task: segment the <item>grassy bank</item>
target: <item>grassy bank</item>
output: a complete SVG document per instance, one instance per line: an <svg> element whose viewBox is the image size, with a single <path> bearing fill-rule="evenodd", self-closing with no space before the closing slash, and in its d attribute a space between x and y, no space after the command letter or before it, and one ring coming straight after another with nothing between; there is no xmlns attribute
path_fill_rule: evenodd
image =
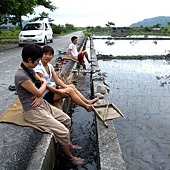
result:
<svg viewBox="0 0 170 170"><path fill-rule="evenodd" d="M14 30L15 29L11 30L1 30L0 35L0 51L7 50L5 49L10 49L18 46L18 36L20 31L18 30Z"/></svg>
<svg viewBox="0 0 170 170"><path fill-rule="evenodd" d="M152 56L144 55L136 55L128 56L130 55L124 56L120 56L106 55L98 54L97 56L98 60L109 60L114 59L129 60L136 60L134 59L140 60L144 60L148 59L159 60L164 59L169 60L170 58L170 54L164 55L150 55Z"/></svg>

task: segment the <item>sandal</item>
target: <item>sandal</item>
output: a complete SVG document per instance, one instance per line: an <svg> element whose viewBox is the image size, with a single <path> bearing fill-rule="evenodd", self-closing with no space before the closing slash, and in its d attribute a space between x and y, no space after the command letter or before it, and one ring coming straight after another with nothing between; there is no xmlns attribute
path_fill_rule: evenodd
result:
<svg viewBox="0 0 170 170"><path fill-rule="evenodd" d="M15 85L11 85L7 88L10 90L13 91L17 90L16 89Z"/></svg>

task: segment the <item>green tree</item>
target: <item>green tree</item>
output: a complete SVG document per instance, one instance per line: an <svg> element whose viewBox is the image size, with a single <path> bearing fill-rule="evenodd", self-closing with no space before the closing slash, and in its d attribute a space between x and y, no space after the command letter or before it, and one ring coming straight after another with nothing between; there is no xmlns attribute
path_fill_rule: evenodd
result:
<svg viewBox="0 0 170 170"><path fill-rule="evenodd" d="M161 28L161 24L157 23L156 25L153 25L153 28Z"/></svg>
<svg viewBox="0 0 170 170"><path fill-rule="evenodd" d="M13 0L1 0L0 3L0 25L5 24L9 21L8 19L10 15L10 12L13 10L17 10L17 9L19 5L20 4L15 2L17 1Z"/></svg>
<svg viewBox="0 0 170 170"><path fill-rule="evenodd" d="M87 26L86 30L87 28L87 31L91 32L95 29L94 28L93 26Z"/></svg>
<svg viewBox="0 0 170 170"><path fill-rule="evenodd" d="M22 2L18 5L18 9L16 10L11 10L9 19L12 24L14 25L18 24L22 30L22 16L27 16L27 14L31 14L30 15L34 13L34 8L37 4L36 0L28 0L30 1L24 0L19 1Z"/></svg>
<svg viewBox="0 0 170 170"><path fill-rule="evenodd" d="M112 34L112 27L116 25L115 24L114 22L109 22L106 24L105 25L110 28L110 34Z"/></svg>
<svg viewBox="0 0 170 170"><path fill-rule="evenodd" d="M109 22L106 24L104 24L108 27L116 26L115 25L115 23L113 22Z"/></svg>
<svg viewBox="0 0 170 170"><path fill-rule="evenodd" d="M64 26L63 26L59 24L60 25L56 25L52 23L51 26L54 34L62 34L60 33L64 32Z"/></svg>
<svg viewBox="0 0 170 170"><path fill-rule="evenodd" d="M15 0L1 0L0 5L0 24L1 24L5 23L10 22L15 25L18 23L21 29L22 29L22 16L27 16L28 14L32 15L31 14L35 13L34 8L40 5L44 6L46 8L50 9L52 11L56 9L57 7L54 6L50 0Z"/></svg>
<svg viewBox="0 0 170 170"><path fill-rule="evenodd" d="M166 34L168 30L169 29L164 27L161 31L164 35L165 32Z"/></svg>
<svg viewBox="0 0 170 170"><path fill-rule="evenodd" d="M144 29L144 31L148 32L151 31L151 28L147 26L145 26Z"/></svg>
<svg viewBox="0 0 170 170"><path fill-rule="evenodd" d="M53 11L59 7L54 6L52 3L52 1L48 0L37 0L37 5L40 6L40 5L45 7L46 8L51 9L49 10Z"/></svg>
<svg viewBox="0 0 170 170"><path fill-rule="evenodd" d="M67 32L75 30L75 29L74 25L66 23L65 26L65 30L66 28Z"/></svg>
<svg viewBox="0 0 170 170"><path fill-rule="evenodd" d="M166 32L169 33L170 31L170 22L167 22L167 28Z"/></svg>
<svg viewBox="0 0 170 170"><path fill-rule="evenodd" d="M42 13L39 13L40 17L49 17L49 13L47 13L43 11Z"/></svg>
<svg viewBox="0 0 170 170"><path fill-rule="evenodd" d="M102 27L100 26L96 26L95 29L96 32L102 32Z"/></svg>
<svg viewBox="0 0 170 170"><path fill-rule="evenodd" d="M50 22L55 21L49 17L49 13L47 13L43 11L42 13L39 13L39 17L35 17L28 21L30 21L30 22L38 20L36 19L40 17L45 17L50 18Z"/></svg>
<svg viewBox="0 0 170 170"><path fill-rule="evenodd" d="M75 25L69 24L68 23L66 24L64 25L66 26L62 25L58 24L60 25L56 25L52 23L51 26L54 34L63 34L71 32L76 30L77 29L73 26Z"/></svg>
<svg viewBox="0 0 170 170"><path fill-rule="evenodd" d="M167 25L170 29L170 22L167 22Z"/></svg>

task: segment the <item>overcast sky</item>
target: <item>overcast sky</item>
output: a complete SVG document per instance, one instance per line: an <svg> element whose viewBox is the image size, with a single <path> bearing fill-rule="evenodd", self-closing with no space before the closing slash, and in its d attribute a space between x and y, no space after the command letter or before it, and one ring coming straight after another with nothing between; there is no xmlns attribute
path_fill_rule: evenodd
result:
<svg viewBox="0 0 170 170"><path fill-rule="evenodd" d="M105 26L105 25L108 21L110 22L114 22L116 27L117 26L129 26L133 23L135 23L144 19L149 18L160 16L170 16L170 0L134 0L86 0L82 1L78 0L51 0L56 7L59 7L54 12L50 12L50 11L42 7L40 7L36 8L36 13L37 15L43 11L48 13L51 18L55 20L54 23L58 25L59 24L63 25L67 23L72 24L77 27L78 26ZM28 18L31 19L32 17Z"/></svg>

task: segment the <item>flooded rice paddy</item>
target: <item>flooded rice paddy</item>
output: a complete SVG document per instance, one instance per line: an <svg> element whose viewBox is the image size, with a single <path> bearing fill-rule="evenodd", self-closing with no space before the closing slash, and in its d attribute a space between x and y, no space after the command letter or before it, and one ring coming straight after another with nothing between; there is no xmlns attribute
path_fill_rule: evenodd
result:
<svg viewBox="0 0 170 170"><path fill-rule="evenodd" d="M94 40L94 45L96 50L96 54L100 54L118 56L123 56L140 55L165 55L169 53L170 51L170 41L168 40L155 40L157 41L149 40L107 40L97 39L99 40Z"/></svg>
<svg viewBox="0 0 170 170"><path fill-rule="evenodd" d="M106 79L107 84L110 86L110 93L107 94L110 103L114 103L123 113L126 117L123 119L113 119L115 126L126 167L127 170L170 170L170 100L170 80L168 76L170 72L170 66L167 61L163 60L116 60L104 61L100 60L99 65L101 69L101 72L105 72L109 75Z"/></svg>
<svg viewBox="0 0 170 170"><path fill-rule="evenodd" d="M112 60L106 61L100 60L98 62L102 72L106 72L108 76L106 79L106 83L110 86L110 91L107 95L110 103L114 103L124 114L126 118L120 119L113 119L114 122L125 164L127 170L170 170L170 91L170 80L169 76L170 70L170 66L167 61L163 60ZM73 106L70 113L72 118L71 138L74 143L84 146L81 151L72 151L76 155L85 158L85 164L77 166L71 164L63 157L59 154L56 166L54 170L81 170L85 169L90 170L98 170L97 162L95 120L93 112L88 113L81 107L74 105ZM163 55L169 52L170 46L169 41L163 41L159 40L156 45L151 40L135 42L121 41L117 40L111 47L103 40L94 40L94 44L96 51L96 53L118 55ZM91 97L89 79L87 75L83 77L79 77L78 87L87 98ZM89 54L89 41L87 44L87 50Z"/></svg>

